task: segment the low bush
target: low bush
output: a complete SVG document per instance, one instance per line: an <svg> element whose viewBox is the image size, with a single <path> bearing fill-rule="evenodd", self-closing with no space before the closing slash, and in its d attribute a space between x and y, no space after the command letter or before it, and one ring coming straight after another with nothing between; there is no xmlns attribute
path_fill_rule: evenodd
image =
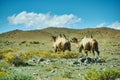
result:
<svg viewBox="0 0 120 80"><path fill-rule="evenodd" d="M3 60L1 60L0 63L0 71L7 71L9 68L10 64Z"/></svg>
<svg viewBox="0 0 120 80"><path fill-rule="evenodd" d="M13 49L9 48L4 49L0 50L0 53L4 53L13 52Z"/></svg>
<svg viewBox="0 0 120 80"><path fill-rule="evenodd" d="M24 60L18 55L12 53L8 53L7 55L6 53L4 60L9 63L11 64L15 64L13 65L15 66L23 65L24 64Z"/></svg>
<svg viewBox="0 0 120 80"><path fill-rule="evenodd" d="M84 80L116 80L118 77L120 80L120 70L114 69L106 69L104 70L99 71L93 70L87 70L87 72L85 76L84 75Z"/></svg>
<svg viewBox="0 0 120 80"><path fill-rule="evenodd" d="M5 79L1 79L1 77L3 77L8 73L4 71L0 71L0 76L0 80L4 80Z"/></svg>
<svg viewBox="0 0 120 80"><path fill-rule="evenodd" d="M0 59L3 59L4 57L4 56L1 52L0 54Z"/></svg>
<svg viewBox="0 0 120 80"><path fill-rule="evenodd" d="M14 51L10 48L6 48L8 49L4 49L0 50L0 59L3 59L6 54L10 52L12 52Z"/></svg>
<svg viewBox="0 0 120 80"><path fill-rule="evenodd" d="M27 43L26 42L26 41L22 41L21 44Z"/></svg>
<svg viewBox="0 0 120 80"><path fill-rule="evenodd" d="M15 55L11 52L10 52L6 54L4 60L9 63L12 63L14 61Z"/></svg>
<svg viewBox="0 0 120 80"><path fill-rule="evenodd" d="M13 66L17 66L24 65L24 63L23 59L19 58L21 57L16 56L15 55L12 63L15 65Z"/></svg>

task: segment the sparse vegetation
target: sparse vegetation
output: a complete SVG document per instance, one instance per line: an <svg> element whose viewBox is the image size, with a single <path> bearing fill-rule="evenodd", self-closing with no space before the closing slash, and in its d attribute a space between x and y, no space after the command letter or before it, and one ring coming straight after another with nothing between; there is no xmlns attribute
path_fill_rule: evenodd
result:
<svg viewBox="0 0 120 80"><path fill-rule="evenodd" d="M5 72L9 69L10 65L10 64L3 60L1 60L0 63L0 70L1 72Z"/></svg>
<svg viewBox="0 0 120 80"><path fill-rule="evenodd" d="M116 80L118 77L120 80L120 70L114 69L110 69L100 70L96 71L98 70L93 70L89 69L88 71L87 69L87 73L84 77L84 80Z"/></svg>
<svg viewBox="0 0 120 80"><path fill-rule="evenodd" d="M51 56L55 58L75 58L79 56L79 53L74 52L70 52L66 51L68 52L59 52L56 54L57 53L53 53Z"/></svg>
<svg viewBox="0 0 120 80"><path fill-rule="evenodd" d="M0 79L1 80L35 80L32 76L20 73L13 73L15 72L11 73L7 73L4 72L0 73L1 74Z"/></svg>
<svg viewBox="0 0 120 80"><path fill-rule="evenodd" d="M73 73L69 72L65 72L63 76L65 78L66 78L70 79L72 75L71 74Z"/></svg>
<svg viewBox="0 0 120 80"><path fill-rule="evenodd" d="M120 47L120 31L118 30L100 28L96 29L75 30L60 28L62 29L56 28L48 28L41 31L15 31L15 35L13 31L6 33L0 34L0 80L114 80L118 80L120 79L119 75L120 75ZM85 36L85 35L89 37L91 33L98 41L99 43L100 56L93 56L89 51L89 54L88 59L105 60L105 62L95 62L87 63L87 59L85 60L84 57L84 52L79 53L77 48L76 48L74 44L71 44L71 53L70 51L60 52L55 53L53 48L52 47L52 41L50 37L52 35L57 35L61 33L64 34L68 37L68 41L69 40L73 37L77 37L79 41ZM28 36L28 35L32 35L33 36ZM82 62L83 59L84 61Z"/></svg>
<svg viewBox="0 0 120 80"><path fill-rule="evenodd" d="M26 57L29 57L32 56L30 57L35 56L43 57L50 58L74 58L79 56L79 53L66 51L67 52L62 52L54 53L50 51L39 51L32 50L28 51L24 54L26 55L30 55Z"/></svg>

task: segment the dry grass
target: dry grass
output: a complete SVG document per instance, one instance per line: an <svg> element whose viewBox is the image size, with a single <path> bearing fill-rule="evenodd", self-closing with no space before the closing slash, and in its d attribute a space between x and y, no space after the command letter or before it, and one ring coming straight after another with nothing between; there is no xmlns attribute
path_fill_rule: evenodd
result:
<svg viewBox="0 0 120 80"><path fill-rule="evenodd" d="M68 78L66 78L57 77L52 79L50 80L72 80Z"/></svg>
<svg viewBox="0 0 120 80"><path fill-rule="evenodd" d="M54 53L50 51L39 51L31 50L33 51L28 51L24 54L31 56L31 57L34 56L44 57L49 58L74 58L79 56L79 53L71 52L65 51L67 52L62 52Z"/></svg>
<svg viewBox="0 0 120 80"><path fill-rule="evenodd" d="M0 71L0 77L2 77L6 75L8 73L4 71Z"/></svg>

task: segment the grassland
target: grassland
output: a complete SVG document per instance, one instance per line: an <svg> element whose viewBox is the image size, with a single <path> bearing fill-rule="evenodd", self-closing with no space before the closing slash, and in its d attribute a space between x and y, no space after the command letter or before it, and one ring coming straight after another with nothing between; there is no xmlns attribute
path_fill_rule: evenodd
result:
<svg viewBox="0 0 120 80"><path fill-rule="evenodd" d="M73 29L59 28L45 28L47 29L40 30L26 31L16 30L0 34L0 80L120 80L120 30L117 30L106 28L87 29L79 30ZM70 52L67 51L63 53L64 52L54 53L52 46L52 41L50 36L53 35L57 35L61 33L63 33L68 37L69 41L72 37L77 37L80 41L85 35L89 37L89 36L93 35L93 37L97 39L99 43L100 54L100 58L105 61L104 62L98 63L82 63L81 64L80 59L84 57L84 53L78 53L78 49L76 48L74 44L72 44L72 51ZM89 56L90 58L94 58L94 57L90 52Z"/></svg>

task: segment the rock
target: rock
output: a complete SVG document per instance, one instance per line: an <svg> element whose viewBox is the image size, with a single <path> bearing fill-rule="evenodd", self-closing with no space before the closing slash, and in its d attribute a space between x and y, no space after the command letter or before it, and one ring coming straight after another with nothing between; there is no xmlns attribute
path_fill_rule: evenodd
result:
<svg viewBox="0 0 120 80"><path fill-rule="evenodd" d="M87 63L84 63L84 66L87 66Z"/></svg>
<svg viewBox="0 0 120 80"><path fill-rule="evenodd" d="M103 59L99 58L95 58L95 62L98 63L104 63L106 61Z"/></svg>
<svg viewBox="0 0 120 80"><path fill-rule="evenodd" d="M30 66L28 63L24 63L23 66Z"/></svg>
<svg viewBox="0 0 120 80"><path fill-rule="evenodd" d="M38 76L38 73L33 73L34 76Z"/></svg>
<svg viewBox="0 0 120 80"><path fill-rule="evenodd" d="M55 71L55 69L51 70L51 73L54 73Z"/></svg>
<svg viewBox="0 0 120 80"><path fill-rule="evenodd" d="M77 61L76 61L72 63L76 65L77 64L82 64L86 65L92 63L104 63L106 61L104 59L98 58L94 58L89 57L85 58L81 58Z"/></svg>
<svg viewBox="0 0 120 80"><path fill-rule="evenodd" d="M111 65L111 69L112 68L116 67L116 65Z"/></svg>
<svg viewBox="0 0 120 80"><path fill-rule="evenodd" d="M83 64L85 62L86 58L81 58L80 60Z"/></svg>
<svg viewBox="0 0 120 80"><path fill-rule="evenodd" d="M88 57L85 61L87 64L90 63L94 63L94 60L92 58Z"/></svg>
<svg viewBox="0 0 120 80"><path fill-rule="evenodd" d="M72 63L74 64L72 65L77 65L81 63L77 61L76 61Z"/></svg>
<svg viewBox="0 0 120 80"><path fill-rule="evenodd" d="M53 61L49 60L46 60L47 63L48 61L48 63Z"/></svg>
<svg viewBox="0 0 120 80"><path fill-rule="evenodd" d="M36 63L36 59L34 58L31 60L35 63Z"/></svg>
<svg viewBox="0 0 120 80"><path fill-rule="evenodd" d="M47 61L44 61L43 64L47 64L47 65L51 63Z"/></svg>
<svg viewBox="0 0 120 80"><path fill-rule="evenodd" d="M39 62L45 61L45 59L43 58L39 58L38 61Z"/></svg>

